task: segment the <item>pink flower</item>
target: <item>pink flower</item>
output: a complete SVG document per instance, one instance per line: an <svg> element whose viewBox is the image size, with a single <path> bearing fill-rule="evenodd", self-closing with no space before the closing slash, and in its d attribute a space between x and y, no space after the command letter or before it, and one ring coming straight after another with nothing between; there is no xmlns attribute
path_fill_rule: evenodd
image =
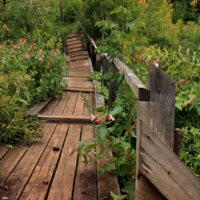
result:
<svg viewBox="0 0 200 200"><path fill-rule="evenodd" d="M39 58L39 61L43 61L43 59L41 58Z"/></svg>
<svg viewBox="0 0 200 200"><path fill-rule="evenodd" d="M110 114L107 118L108 121L112 121L110 120L115 121L115 118Z"/></svg>
<svg viewBox="0 0 200 200"><path fill-rule="evenodd" d="M102 121L100 119L96 119L95 122L97 124L98 124Z"/></svg>
<svg viewBox="0 0 200 200"><path fill-rule="evenodd" d="M3 48L3 45L0 45L0 49Z"/></svg>
<svg viewBox="0 0 200 200"><path fill-rule="evenodd" d="M28 59L29 57L29 55L27 51L25 54L25 58Z"/></svg>
<svg viewBox="0 0 200 200"><path fill-rule="evenodd" d="M176 83L175 85L177 88L178 84L178 83Z"/></svg>
<svg viewBox="0 0 200 200"><path fill-rule="evenodd" d="M184 83L187 81L183 79L179 79L181 80L178 82Z"/></svg>
<svg viewBox="0 0 200 200"><path fill-rule="evenodd" d="M192 103L194 99L195 98L191 98L188 102L188 104L192 104Z"/></svg>
<svg viewBox="0 0 200 200"><path fill-rule="evenodd" d="M70 154L74 152L74 149L70 147L69 150Z"/></svg>
<svg viewBox="0 0 200 200"><path fill-rule="evenodd" d="M64 97L64 93L62 93L62 100Z"/></svg>
<svg viewBox="0 0 200 200"><path fill-rule="evenodd" d="M19 48L21 47L17 46L18 49L21 49Z"/></svg>
<svg viewBox="0 0 200 200"><path fill-rule="evenodd" d="M38 74L38 71L36 70L33 71L35 72L33 73Z"/></svg>
<svg viewBox="0 0 200 200"><path fill-rule="evenodd" d="M158 68L159 66L159 64L154 60L153 62L154 66Z"/></svg>
<svg viewBox="0 0 200 200"><path fill-rule="evenodd" d="M65 56L66 60L69 61L69 57L67 56Z"/></svg>
<svg viewBox="0 0 200 200"><path fill-rule="evenodd" d="M91 120L92 122L97 120L97 117L96 116L92 114L91 116Z"/></svg>
<svg viewBox="0 0 200 200"><path fill-rule="evenodd" d="M26 39L23 40L23 45L27 44L26 43Z"/></svg>
<svg viewBox="0 0 200 200"><path fill-rule="evenodd" d="M64 70L64 66L62 66L62 70Z"/></svg>

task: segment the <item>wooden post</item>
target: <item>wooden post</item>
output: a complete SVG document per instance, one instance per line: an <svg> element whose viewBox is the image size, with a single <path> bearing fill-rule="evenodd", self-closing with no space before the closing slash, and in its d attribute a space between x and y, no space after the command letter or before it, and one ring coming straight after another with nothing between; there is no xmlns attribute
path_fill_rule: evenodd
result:
<svg viewBox="0 0 200 200"><path fill-rule="evenodd" d="M140 171L140 166L141 158L140 160L141 152L141 137L142 133L141 126L141 121L148 125L157 135L161 140L169 148L173 151L174 141L174 131L175 109L175 81L173 80L163 72L152 64L149 65L148 88L150 91L150 101L138 101L137 108L137 145L136 178L136 185L135 196L136 200L162 200L166 199L148 180Z"/></svg>
<svg viewBox="0 0 200 200"><path fill-rule="evenodd" d="M182 139L184 134L184 130L180 130L178 129L174 131L174 146L173 150L176 155L179 156L179 154L181 147Z"/></svg>
<svg viewBox="0 0 200 200"><path fill-rule="evenodd" d="M118 91L118 87L114 82L110 80L109 91L108 107L108 111L112 106L112 103L115 101L116 97L116 92ZM110 63L111 68L111 72L113 73L118 72L118 70L116 66L112 63L111 65Z"/></svg>
<svg viewBox="0 0 200 200"><path fill-rule="evenodd" d="M108 72L109 72L110 63L106 56L104 56L103 59L103 67L102 74L104 74ZM108 87L109 89L109 84L108 83L109 81L108 80L104 80L103 84L104 82L104 86Z"/></svg>
<svg viewBox="0 0 200 200"><path fill-rule="evenodd" d="M64 25L64 18L63 11L62 0L59 0L60 4L61 20Z"/></svg>

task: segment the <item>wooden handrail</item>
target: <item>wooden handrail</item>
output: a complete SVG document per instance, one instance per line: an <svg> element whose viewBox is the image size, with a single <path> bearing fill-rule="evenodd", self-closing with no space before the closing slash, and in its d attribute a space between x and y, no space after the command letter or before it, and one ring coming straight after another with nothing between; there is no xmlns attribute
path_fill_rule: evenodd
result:
<svg viewBox="0 0 200 200"><path fill-rule="evenodd" d="M141 101L149 101L150 96L150 92L149 91L146 87L140 80L133 72L133 71L128 68L120 59L116 58L115 58L112 60L117 69L118 69L122 68L124 72L124 77L126 81L131 88L137 99ZM95 49L97 49L97 47L94 41L88 34L85 30L83 26L82 26L80 22L78 22L79 25L82 29L88 38ZM103 56L110 62L109 58L104 54Z"/></svg>

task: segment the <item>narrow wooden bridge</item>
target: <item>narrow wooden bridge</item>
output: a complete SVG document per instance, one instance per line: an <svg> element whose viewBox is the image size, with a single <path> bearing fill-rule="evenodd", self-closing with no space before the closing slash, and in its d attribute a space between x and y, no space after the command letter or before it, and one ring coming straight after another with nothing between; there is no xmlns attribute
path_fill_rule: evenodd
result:
<svg viewBox="0 0 200 200"><path fill-rule="evenodd" d="M37 105L26 114L32 117L38 113L39 119L48 120L43 128L44 136L43 140L34 142L29 148L26 141L18 145L11 151L1 144L0 147L0 199L6 199L13 200L18 199L23 200L27 199L32 200L42 200L46 199L51 200L79 200L112 199L109 192L112 191L116 194L120 193L117 177L109 173L99 176L96 175L98 168L92 163L86 165L82 162L82 158L77 159L77 153L70 156L69 148L77 146L79 140L83 141L94 137L94 131L90 124L91 123L90 116L91 116L83 99L85 99L89 102L91 111L98 104L99 96L95 89L95 82L87 80L88 75L93 71L93 67L87 51L83 46L79 39L79 35L69 35L66 40L67 55L70 59L69 68L69 74L62 79L68 81L68 87L64 89L64 96L54 96ZM107 161L102 159L98 164L103 165ZM95 157L95 152L92 152L92 157Z"/></svg>

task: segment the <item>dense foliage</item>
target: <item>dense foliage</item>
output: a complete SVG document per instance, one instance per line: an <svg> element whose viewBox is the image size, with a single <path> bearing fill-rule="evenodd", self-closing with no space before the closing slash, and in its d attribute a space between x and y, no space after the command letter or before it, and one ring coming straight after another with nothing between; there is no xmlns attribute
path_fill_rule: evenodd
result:
<svg viewBox="0 0 200 200"><path fill-rule="evenodd" d="M1 1L0 6L0 35L1 39L0 50L0 123L1 130L0 135L1 140L11 143L19 142L22 138L29 139L30 142L34 140L38 137L42 138L41 125L43 124L36 119L32 118L25 119L24 116L28 109L41 101L45 100L50 95L57 94L61 94L62 90L62 86L60 84L63 74L67 74L67 56L65 59L63 52L63 46L66 36L74 26L66 26L61 24L59 1L28 1L23 0L21 1Z"/></svg>
<svg viewBox="0 0 200 200"><path fill-rule="evenodd" d="M97 1L89 1L85 0L80 15L76 18L83 24L87 31L96 41L100 53L106 52L109 57L119 57L137 74L144 83L147 83L148 70L147 69L149 62L153 62L173 78L176 82L176 105L175 128L177 128L185 130L180 157L193 172L198 176L200 172L200 127L199 118L200 114L199 73L199 48L200 36L198 20L199 1L188 0L182 1L174 1L160 0L114 1L101 0ZM123 69L121 74L115 74L109 73L101 77L101 73L96 73L92 75L102 82L111 78L119 87L119 92L111 110L107 111L107 105L108 91L101 86L99 90L105 97L105 108L96 111L95 115L92 119L96 122L97 136L94 140L96 145L101 147L96 155L96 159L100 157L110 157L110 165L107 165L98 172L100 174L107 170L111 170L114 162L124 191L130 199L134 199L132 192L134 183L134 163L135 151L136 137L134 124L136 120L136 102L132 96L130 88L123 81ZM90 161L89 152L95 145L86 145L86 143L79 143L79 154L84 156L86 163ZM108 156L107 149L113 152L113 158ZM112 122L107 119L111 115L116 119ZM132 159L131 168L129 165L130 157ZM131 146L132 152L128 151ZM129 137L131 134L131 141Z"/></svg>

